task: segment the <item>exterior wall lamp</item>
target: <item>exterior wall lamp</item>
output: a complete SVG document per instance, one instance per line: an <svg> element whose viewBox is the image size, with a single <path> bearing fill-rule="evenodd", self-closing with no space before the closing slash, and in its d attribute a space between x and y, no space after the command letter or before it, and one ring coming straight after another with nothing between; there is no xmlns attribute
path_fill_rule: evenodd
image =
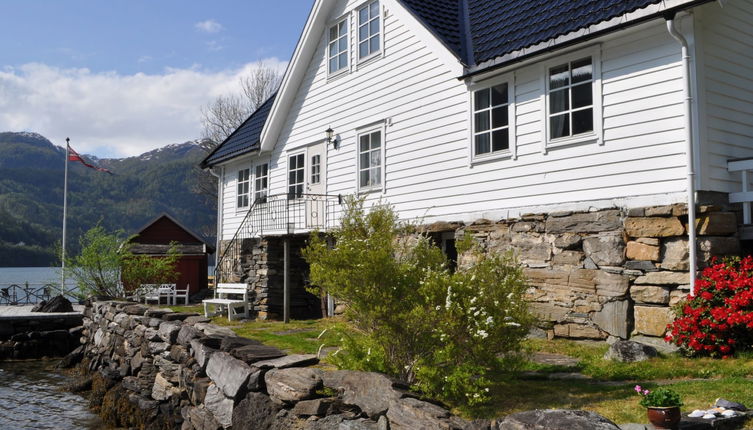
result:
<svg viewBox="0 0 753 430"><path fill-rule="evenodd" d="M337 137L335 135L334 131L330 126L326 131L325 129L327 143L328 143L332 144L333 148L333 149L337 149L338 145Z"/></svg>

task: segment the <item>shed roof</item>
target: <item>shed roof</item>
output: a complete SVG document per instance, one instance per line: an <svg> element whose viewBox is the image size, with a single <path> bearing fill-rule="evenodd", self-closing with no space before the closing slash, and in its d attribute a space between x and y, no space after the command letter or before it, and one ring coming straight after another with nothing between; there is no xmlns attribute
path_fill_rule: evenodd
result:
<svg viewBox="0 0 753 430"><path fill-rule="evenodd" d="M162 246L166 252L171 242L177 242L179 246L179 251L186 251L181 253L189 253L194 254L197 246L202 249L206 248L206 252L210 254L214 252L214 247L209 244L199 235L193 232L167 213L163 213L153 219L136 232L134 237L130 241L133 245L134 250L146 249L152 246Z"/></svg>

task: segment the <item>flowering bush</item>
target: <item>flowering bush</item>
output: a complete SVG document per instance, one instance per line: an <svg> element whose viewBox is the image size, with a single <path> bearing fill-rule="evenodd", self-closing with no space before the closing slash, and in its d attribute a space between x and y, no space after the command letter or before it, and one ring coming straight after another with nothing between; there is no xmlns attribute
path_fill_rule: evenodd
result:
<svg viewBox="0 0 753 430"><path fill-rule="evenodd" d="M721 262L713 262L711 266L705 268L696 283L695 296L689 296L676 307L677 319L667 327L669 332L665 338L666 341L678 345L685 354L691 356L706 356L727 358L736 350L750 347L753 340L753 257L749 256L743 259L735 258L726 259Z"/></svg>
<svg viewBox="0 0 753 430"><path fill-rule="evenodd" d="M313 235L303 254L309 263L311 283L322 288L347 305L346 312L358 335L341 334L342 351L329 357L340 367L383 372L394 375L426 394L440 399L470 405L482 403L490 399L491 373L510 364L500 362L500 356L512 361L533 321L523 297L526 287L521 269L511 256L472 251L472 240L458 241L458 252L475 252L475 265L453 272L449 270L446 257L426 236L417 234L399 222L393 209L388 206L376 206L366 213L362 200L350 199L346 205L340 227L333 231L335 247L331 247L318 235Z"/></svg>
<svg viewBox="0 0 753 430"><path fill-rule="evenodd" d="M644 407L681 407L683 404L680 395L674 391L668 388L660 387L652 391L643 388L639 385L635 385L634 389L641 397L639 404Z"/></svg>

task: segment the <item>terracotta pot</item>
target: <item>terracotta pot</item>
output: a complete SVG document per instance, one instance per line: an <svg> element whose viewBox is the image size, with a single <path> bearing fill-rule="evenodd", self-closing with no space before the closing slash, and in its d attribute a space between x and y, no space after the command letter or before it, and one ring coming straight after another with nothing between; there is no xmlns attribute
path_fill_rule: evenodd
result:
<svg viewBox="0 0 753 430"><path fill-rule="evenodd" d="M680 407L648 407L647 410L648 421L658 429L677 429L681 418Z"/></svg>

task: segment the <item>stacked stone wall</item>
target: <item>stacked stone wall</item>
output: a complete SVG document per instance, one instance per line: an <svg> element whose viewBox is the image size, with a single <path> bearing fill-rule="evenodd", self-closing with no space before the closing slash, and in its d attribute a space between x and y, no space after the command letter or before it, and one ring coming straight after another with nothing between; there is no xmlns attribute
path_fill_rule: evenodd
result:
<svg viewBox="0 0 753 430"><path fill-rule="evenodd" d="M530 286L526 296L548 337L603 339L610 337L628 338L633 335L662 336L666 326L673 318L671 307L689 294L689 272L687 226L687 212L685 204L624 210L616 208L584 212L566 212L524 215L520 218L499 221L481 220L456 229L456 236L471 235L483 250L491 252L513 251L522 265ZM736 213L712 206L701 206L697 217L698 263L701 268L716 256L737 255L740 251ZM472 263L472 255L459 255L459 266ZM439 226L429 226L430 231L440 231L445 222Z"/></svg>
<svg viewBox="0 0 753 430"><path fill-rule="evenodd" d="M195 314L177 313L128 302L96 302L85 310L82 365L88 372L90 380L75 384L79 387L90 387L92 403L109 426L148 429L216 430L221 429L291 429L310 430L323 429L394 430L428 428L466 430L498 428L493 420L470 422L458 418L442 407L420 400L403 385L381 374L361 372L328 370L317 367L318 359L312 355L286 355L281 351L252 340L238 337L229 329L210 324L207 319Z"/></svg>

